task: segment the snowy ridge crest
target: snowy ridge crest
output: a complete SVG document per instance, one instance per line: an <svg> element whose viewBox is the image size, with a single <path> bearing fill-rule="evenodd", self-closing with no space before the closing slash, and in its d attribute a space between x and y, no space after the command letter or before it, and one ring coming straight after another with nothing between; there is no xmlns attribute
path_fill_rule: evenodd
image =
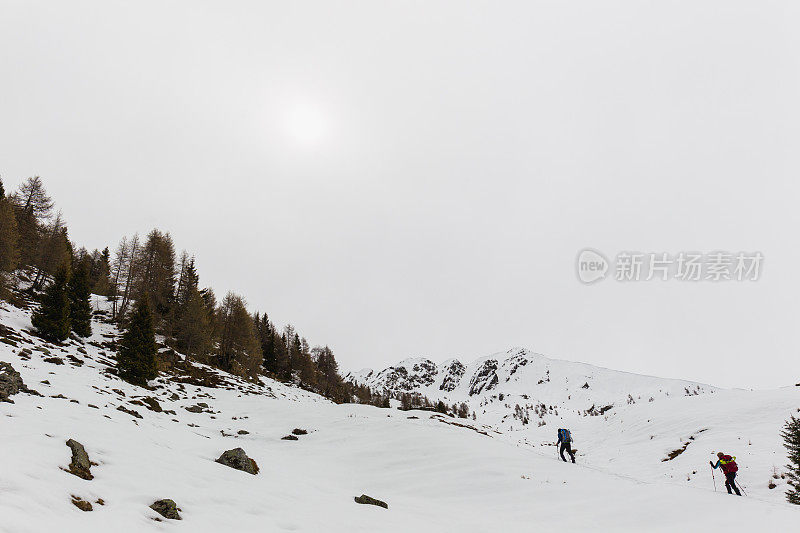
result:
<svg viewBox="0 0 800 533"><path fill-rule="evenodd" d="M366 369L345 375L345 379L360 385L365 385L376 391L384 391L392 394L417 393L433 400L442 400L448 403L466 402L482 421L504 429L512 429L516 426L526 425L538 416L541 422L560 410L568 410L584 416L600 415L626 405L715 392L715 387L688 381L653 377L608 369L587 364L549 358L520 347L485 356L467 364L453 358L439 364L427 358L409 358L380 371Z"/></svg>

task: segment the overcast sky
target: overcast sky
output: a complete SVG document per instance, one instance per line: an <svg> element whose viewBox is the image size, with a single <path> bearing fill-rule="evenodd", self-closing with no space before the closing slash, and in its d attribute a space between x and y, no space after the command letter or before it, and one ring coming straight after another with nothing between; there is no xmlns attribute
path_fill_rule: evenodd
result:
<svg viewBox="0 0 800 533"><path fill-rule="evenodd" d="M410 356L471 359L518 345L552 356L623 370L738 387L776 387L799 382L800 210L800 3L788 1L584 2L268 2L144 1L48 2L0 0L0 173L10 190L27 176L41 175L69 224L72 239L90 248L115 247L122 235L158 228L171 232L177 247L196 255L202 284L243 294L253 310L267 311L278 324L292 323L312 342L332 345L343 369L381 368ZM765 255L760 280L753 282L618 282L610 278L586 287L576 278L576 255L589 246L613 258L618 252L759 251Z"/></svg>

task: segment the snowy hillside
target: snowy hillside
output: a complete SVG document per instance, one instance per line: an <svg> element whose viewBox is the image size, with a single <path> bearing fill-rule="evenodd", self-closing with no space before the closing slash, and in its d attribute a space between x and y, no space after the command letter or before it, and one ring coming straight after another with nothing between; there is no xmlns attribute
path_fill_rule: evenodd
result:
<svg viewBox="0 0 800 533"><path fill-rule="evenodd" d="M687 381L659 378L611 370L586 364L553 359L518 348L484 357L466 365L455 359L439 364L424 358L407 359L393 366L378 372L369 369L347 374L346 379L379 390L398 392L415 392L434 400L442 399L447 403L466 402L479 421L502 430L524 429L528 424L540 424L559 419L561 415L572 413L584 416L598 416L618 410L623 406L641 403L651 403L669 398L714 393L717 389L707 385Z"/></svg>
<svg viewBox="0 0 800 533"><path fill-rule="evenodd" d="M107 372L115 357L107 342L117 334L115 327L95 321L93 338L54 346L29 334L29 312L0 304L0 360L10 363L33 393L18 392L0 407L0 530L5 533L40 532L236 531L461 532L558 530L563 531L744 531L769 525L778 531L791 530L798 519L797 509L782 502L782 485L772 491L765 486L772 466L785 463L777 435L783 419L800 405L800 387L762 393L731 391L685 396L682 383L623 374L526 356L529 362L516 369L499 360L490 394L523 395L529 386L541 387L531 401L553 402L567 386L576 410L588 402L616 402L615 408L596 418L572 413L573 403L556 417L571 424L579 451L578 465L565 464L555 458L551 442L556 426L529 424L515 432L498 432L478 423L420 411L406 412L363 405L335 405L320 397L264 378L264 385L253 385L200 366L193 375L161 373L151 390L126 384ZM749 498L737 498L714 492L707 461L710 451L722 448L740 457ZM91 481L68 473L71 454L68 438L83 443L91 461ZM214 462L225 451L239 447L259 465L254 476ZM148 506L164 497L176 501L182 521L164 519ZM469 366L450 392L467 398L476 369ZM388 509L353 502L361 493L387 502ZM629 393L636 397L659 393L658 401L619 402ZM664 455L688 441L684 454L664 463ZM438 374L425 386L432 390L448 379ZM92 512L81 511L72 501L92 503ZM283 440L296 428L308 431L292 440Z"/></svg>

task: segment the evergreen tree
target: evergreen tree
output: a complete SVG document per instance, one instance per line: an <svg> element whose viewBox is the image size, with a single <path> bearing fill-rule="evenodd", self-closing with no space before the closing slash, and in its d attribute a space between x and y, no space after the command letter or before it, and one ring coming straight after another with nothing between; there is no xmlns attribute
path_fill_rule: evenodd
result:
<svg viewBox="0 0 800 533"><path fill-rule="evenodd" d="M89 267L85 260L77 265L73 272L68 284L68 290L70 305L70 319L72 331L81 337L87 337L91 336L91 324L92 310L90 301L89 274Z"/></svg>
<svg viewBox="0 0 800 533"><path fill-rule="evenodd" d="M790 463L786 466L789 470L787 474L789 478L788 484L791 488L786 492L787 501L793 504L800 505L800 419L796 418L792 415L785 425L781 434L784 440L784 445L788 451L788 456Z"/></svg>
<svg viewBox="0 0 800 533"><path fill-rule="evenodd" d="M137 301L134 311L129 318L127 328L119 342L117 358L117 370L120 377L128 382L139 385L146 385L147 381L157 376L155 357L157 352L152 316L146 297L141 297Z"/></svg>
<svg viewBox="0 0 800 533"><path fill-rule="evenodd" d="M277 365L275 347L276 339L274 327L269 320L266 312L260 317L257 312L254 319L257 329L258 337L261 345L263 360L262 365L265 371L272 373L277 373Z"/></svg>
<svg viewBox="0 0 800 533"><path fill-rule="evenodd" d="M70 303L67 288L67 282L68 276L66 266L62 266L55 275L53 281L44 292L39 307L32 317L32 324L40 336L52 342L60 342L67 339L71 330L70 317Z"/></svg>
<svg viewBox="0 0 800 533"><path fill-rule="evenodd" d="M191 356L202 355L206 354L211 348L211 329L210 318L206 310L204 300L198 288L199 279L194 264L194 260L183 257L182 262L181 274L179 280L178 289L173 308L172 329L175 335L175 342L178 350Z"/></svg>

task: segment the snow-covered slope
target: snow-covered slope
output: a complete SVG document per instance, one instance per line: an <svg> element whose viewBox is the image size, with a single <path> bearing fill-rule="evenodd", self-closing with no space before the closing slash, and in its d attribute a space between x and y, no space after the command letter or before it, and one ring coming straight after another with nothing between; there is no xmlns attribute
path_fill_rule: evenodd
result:
<svg viewBox="0 0 800 533"><path fill-rule="evenodd" d="M682 380L666 379L611 370L581 363L552 359L520 347L481 358L466 365L455 359L439 364L424 358L407 359L378 373L369 369L347 374L346 379L380 391L415 392L434 400L442 399L449 404L465 401L480 421L504 430L523 429L529 424L539 424L556 419L568 412L585 416L602 415L624 406L639 403L650 403L670 398L716 392L716 388L706 385Z"/></svg>
<svg viewBox="0 0 800 533"><path fill-rule="evenodd" d="M0 532L55 532L224 531L255 532L292 531L393 532L578 531L744 531L768 526L781 532L794 529L798 510L784 503L778 489L758 488L768 474L768 462L783 463L777 434L781 420L800 403L797 387L760 395L734 391L618 406L605 417L558 414L571 424L580 450L578 465L562 464L545 444L556 427L527 425L523 431L499 433L477 423L426 412L408 412L357 405L335 405L315 395L265 379L262 387L227 377L221 389L179 382L162 373L152 391L126 384L105 372L114 357L103 344L117 332L109 325L94 323L95 335L89 342L50 347L23 331L30 326L27 311L0 307L0 323L12 330L15 346L0 342L0 360L11 363L29 386L44 395L16 394L14 404L0 403ZM714 493L705 451L721 447L741 457L748 499ZM70 460L69 437L82 442L94 463L91 482L64 472ZM225 450L241 446L261 467L255 477L213 462ZM148 506L161 497L174 499L182 511L183 521L162 521ZM364 493L388 502L388 510L354 503L353 497ZM695 435L685 452L672 462L661 463L665 452ZM92 512L82 512L70 502L72 494L95 504ZM280 440L295 427L310 431L295 441ZM146 409L146 398L156 398L163 412ZM690 481L683 481L684 471L698 469ZM208 404L199 412L186 411L199 403ZM741 428L754 428L750 434L739 434ZM602 386L596 373L591 385Z"/></svg>

